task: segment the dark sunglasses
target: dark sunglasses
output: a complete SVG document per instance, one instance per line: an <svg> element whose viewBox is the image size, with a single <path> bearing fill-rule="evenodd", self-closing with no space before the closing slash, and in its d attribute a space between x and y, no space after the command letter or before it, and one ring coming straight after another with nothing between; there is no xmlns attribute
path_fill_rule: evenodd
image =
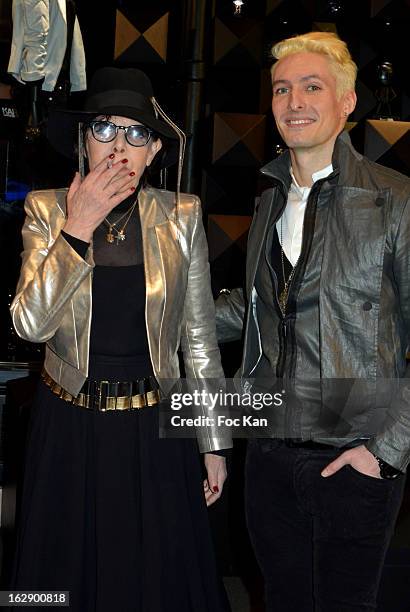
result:
<svg viewBox="0 0 410 612"><path fill-rule="evenodd" d="M97 120L89 123L89 128L91 129L93 137L99 142L106 143L113 141L116 137L118 133L118 130L124 130L126 140L131 146L140 147L145 146L151 138L154 132L150 129L142 125L119 126L107 120Z"/></svg>

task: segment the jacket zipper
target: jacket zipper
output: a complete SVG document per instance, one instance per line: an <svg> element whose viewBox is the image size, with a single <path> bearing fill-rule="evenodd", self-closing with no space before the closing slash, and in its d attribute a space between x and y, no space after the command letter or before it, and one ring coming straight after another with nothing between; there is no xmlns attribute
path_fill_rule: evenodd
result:
<svg viewBox="0 0 410 612"><path fill-rule="evenodd" d="M299 281L301 274L301 270L304 270L306 259L306 255L310 248L313 236L313 230L316 217L316 211L319 192L322 185L330 176L316 182L309 195L306 206L302 230L302 244L300 256L296 265L295 270L289 285L287 304L291 301L293 294L292 290L295 284L296 280ZM277 378L282 379L284 375L285 366L288 349L288 343L292 341L290 330L288 330L288 324L292 321L290 316L281 314L280 333L281 331L279 354L276 369L276 374ZM310 224L311 227L306 228L306 220L312 209L315 211ZM294 364L292 360L289 370L292 374ZM275 299L278 303L277 288L277 282L276 285ZM294 356L295 351L291 350ZM292 344L291 349L295 348ZM309 230L306 233L305 228Z"/></svg>

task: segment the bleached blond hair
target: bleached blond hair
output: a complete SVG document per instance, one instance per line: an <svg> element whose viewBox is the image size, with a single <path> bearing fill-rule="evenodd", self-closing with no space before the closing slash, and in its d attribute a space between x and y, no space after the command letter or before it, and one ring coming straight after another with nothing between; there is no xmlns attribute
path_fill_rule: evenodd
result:
<svg viewBox="0 0 410 612"><path fill-rule="evenodd" d="M329 61L330 67L336 79L337 94L338 98L348 91L354 91L357 73L357 67L351 56L346 43L339 38L336 34L328 32L312 32L301 35L298 35L281 41L272 46L271 52L272 56L278 60L293 54L303 52L311 52L320 54L326 56ZM273 80L277 63L274 63L271 69L271 75Z"/></svg>

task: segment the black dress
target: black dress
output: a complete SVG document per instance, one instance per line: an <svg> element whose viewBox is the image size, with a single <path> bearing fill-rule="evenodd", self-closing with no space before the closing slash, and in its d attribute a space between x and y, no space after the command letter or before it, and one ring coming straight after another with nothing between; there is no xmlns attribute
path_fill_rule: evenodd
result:
<svg viewBox="0 0 410 612"><path fill-rule="evenodd" d="M224 612L230 608L216 572L203 489L199 455L195 440L158 439L158 407L149 407L135 411L113 412L94 412L68 403L54 395L44 384L40 383L33 408L27 455L21 517L12 589L70 591L70 611L80 612ZM145 325L145 287L139 216L136 208L126 229L126 242L110 244L105 240L106 226L96 229L94 237L93 301L89 375L91 379L133 380L152 375ZM130 204L125 200L110 216L110 220L118 218ZM79 252L86 244L70 240Z"/></svg>

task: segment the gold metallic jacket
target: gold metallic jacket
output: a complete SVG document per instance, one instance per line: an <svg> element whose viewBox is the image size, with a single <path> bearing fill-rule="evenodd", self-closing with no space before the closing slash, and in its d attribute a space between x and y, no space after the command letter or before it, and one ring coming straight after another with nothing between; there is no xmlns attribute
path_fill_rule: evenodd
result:
<svg viewBox="0 0 410 612"><path fill-rule="evenodd" d="M146 289L146 301L145 314L151 361L155 375L164 393L168 392L171 381L180 378L178 352L181 344L187 379L223 379L223 375L215 330L214 305L210 285L207 243L202 223L200 202L196 196L181 194L178 225L174 217L174 193L148 187L140 191L139 201L143 246ZM92 279L94 263L91 243L84 261L59 233L66 222L66 189L30 192L26 199L25 208L27 216L23 229L22 269L11 311L15 328L20 337L38 343L46 342L45 368L51 377L72 395L77 395L88 375L89 345L91 321ZM201 452L230 447L229 437L211 427L197 429L197 435ZM115 295L110 295L107 286L107 299L115 299Z"/></svg>

